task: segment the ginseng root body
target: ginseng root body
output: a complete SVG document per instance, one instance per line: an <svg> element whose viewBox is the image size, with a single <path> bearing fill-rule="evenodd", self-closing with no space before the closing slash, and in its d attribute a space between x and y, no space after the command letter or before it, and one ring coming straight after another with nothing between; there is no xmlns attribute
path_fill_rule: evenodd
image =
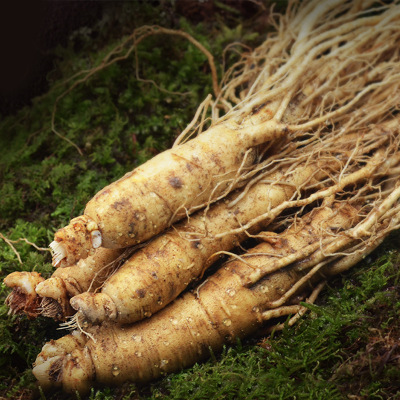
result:
<svg viewBox="0 0 400 400"><path fill-rule="evenodd" d="M106 320L112 320L122 323L131 323L150 316L173 300L194 280L198 278L207 267L208 260L214 253L231 250L247 237L247 233L239 228L253 219L275 208L292 197L296 187L300 187L307 181L311 184L317 181L310 178L310 174L317 178L326 174L321 171L317 173L318 165L311 163L286 177L281 172L270 175L267 183L260 182L254 185L243 198L234 207L229 207L229 203L223 201L210 207L206 215L201 211L195 214L187 221L177 224L165 233L156 238L138 251L105 282L99 293L83 293L71 299L71 304L88 322L97 323ZM254 226L250 231L254 233L259 232L264 220ZM227 233L218 237L218 233ZM276 184L269 184L270 180Z"/></svg>
<svg viewBox="0 0 400 400"><path fill-rule="evenodd" d="M69 225L57 231L51 246L54 251L53 263L57 266L66 266L88 256L96 248L100 246L111 248L124 248L144 241L161 232L175 221L180 219L200 205L234 188L231 184L237 178L240 168L245 171L256 162L256 146L277 136L284 129L275 122L271 122L271 126L260 133L258 129L242 129L233 123L226 123L212 127L208 131L184 144L177 146L158 155L98 192L87 204L83 215L72 220Z"/></svg>
<svg viewBox="0 0 400 400"><path fill-rule="evenodd" d="M85 338L83 334L75 333L47 344L37 358L33 372L44 388L55 386L70 392L77 390L85 394L95 382L110 385L117 385L127 381L143 382L155 379L166 373L174 372L209 357L210 349L215 352L220 351L223 345L252 334L259 329L266 320L298 312L300 306L285 300L286 307L277 308L270 312L269 305L283 297L306 273L304 268L296 268L296 262L304 258L304 248L317 241L323 233L338 235L338 228L356 223L357 210L347 205L336 208L323 208L313 212L312 216L283 235L280 241L278 236L270 242L263 242L250 251L244 261L234 259L208 278L194 293L188 292L150 318L131 325L120 325L109 323L98 326L94 325L87 328L90 339ZM260 280L255 272L261 273L266 267L277 270L265 274ZM277 264L284 266L278 270ZM308 260L312 260L312 253Z"/></svg>
<svg viewBox="0 0 400 400"><path fill-rule="evenodd" d="M296 167L282 165L279 170L265 175L247 190L212 205L206 212L202 210L194 214L186 221L177 223L166 232L155 238L138 251L114 274L106 281L98 293L83 293L71 299L71 305L87 322L99 323L105 320L111 320L121 323L131 323L152 315L176 298L193 280L198 279L218 253L230 251L251 234L256 234L287 208L302 207L340 192L346 187L359 183L372 176L377 175L379 169L387 170L385 164L392 160L379 148L364 166L357 161L366 153L371 153L376 142L390 140L390 132L382 131L379 127L358 138L358 147L352 150L353 141L346 141L347 136L326 143L327 150L318 150L318 161L312 161L313 144L309 145L310 156L302 159L301 151L291 153L294 159L298 158ZM348 159L345 175L341 169ZM397 162L397 157L393 157L393 163Z"/></svg>

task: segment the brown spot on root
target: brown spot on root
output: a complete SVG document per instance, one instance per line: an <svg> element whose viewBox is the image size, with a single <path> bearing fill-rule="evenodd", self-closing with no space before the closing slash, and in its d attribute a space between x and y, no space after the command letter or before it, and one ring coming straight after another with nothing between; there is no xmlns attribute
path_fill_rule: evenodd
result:
<svg viewBox="0 0 400 400"><path fill-rule="evenodd" d="M154 271L152 273L151 271L151 275L156 281L158 278L157 273Z"/></svg>
<svg viewBox="0 0 400 400"><path fill-rule="evenodd" d="M58 358L58 359L54 361L51 365L48 373L50 381L57 382L61 381L62 371L63 362L63 358Z"/></svg>
<svg viewBox="0 0 400 400"><path fill-rule="evenodd" d="M201 246L201 242L198 240L194 241L191 242L191 247L195 249L197 249Z"/></svg>
<svg viewBox="0 0 400 400"><path fill-rule="evenodd" d="M176 284L175 286L174 282L168 282L169 287L169 291L167 299L168 298L175 298L176 296Z"/></svg>
<svg viewBox="0 0 400 400"><path fill-rule="evenodd" d="M144 289L140 289L136 290L136 292L139 298L144 298L146 293L146 290Z"/></svg>
<svg viewBox="0 0 400 400"><path fill-rule="evenodd" d="M128 234L132 234L135 233L135 224L136 223L133 222L129 223L129 230Z"/></svg>
<svg viewBox="0 0 400 400"><path fill-rule="evenodd" d="M215 165L219 167L222 173L223 172L225 171L225 168L223 168L223 163L219 155L220 154L212 153L211 154L210 158L215 164Z"/></svg>
<svg viewBox="0 0 400 400"><path fill-rule="evenodd" d="M173 188L178 189L182 187L183 185L183 184L182 180L178 177L173 176L168 179L169 183Z"/></svg>
<svg viewBox="0 0 400 400"><path fill-rule="evenodd" d="M186 163L186 167L189 172L190 172L194 169L193 168L190 163Z"/></svg>
<svg viewBox="0 0 400 400"><path fill-rule="evenodd" d="M128 199L122 199L122 200L114 202L111 207L118 211L120 211L131 207L130 203Z"/></svg>
<svg viewBox="0 0 400 400"><path fill-rule="evenodd" d="M263 103L255 107L253 107L252 112L253 116L254 115L261 111L268 103L269 102L263 102ZM270 113L269 109L266 110L267 114L268 112Z"/></svg>

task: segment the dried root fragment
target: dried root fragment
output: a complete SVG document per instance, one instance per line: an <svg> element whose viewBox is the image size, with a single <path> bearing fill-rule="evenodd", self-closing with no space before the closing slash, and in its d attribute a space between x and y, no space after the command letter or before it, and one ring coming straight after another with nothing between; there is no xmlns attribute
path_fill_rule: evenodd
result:
<svg viewBox="0 0 400 400"><path fill-rule="evenodd" d="M9 308L9 314L25 314L30 318L36 318L40 313L40 300L37 296L35 290L38 284L44 281L44 279L38 272L28 272L24 271L20 272L16 271L8 275L4 280L5 285L13 289L11 293L7 297L5 302Z"/></svg>

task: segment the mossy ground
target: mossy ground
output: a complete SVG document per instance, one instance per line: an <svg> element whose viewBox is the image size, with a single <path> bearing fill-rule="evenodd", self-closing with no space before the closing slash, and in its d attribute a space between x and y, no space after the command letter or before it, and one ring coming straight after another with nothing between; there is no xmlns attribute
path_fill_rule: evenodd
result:
<svg viewBox="0 0 400 400"><path fill-rule="evenodd" d="M46 247L57 229L82 212L85 204L99 189L172 144L174 138L192 118L197 106L212 89L207 60L203 54L181 38L148 38L140 47L138 53L142 77L153 80L167 92L160 90L151 83L137 81L132 58L112 65L73 90L58 103L55 121L57 131L76 144L83 152L82 157L75 148L51 131L51 116L56 98L69 87L60 83L80 70L92 68L134 27L144 24L156 24L188 31L215 55L217 65L221 65L224 45L237 40L254 46L262 36L253 32L265 18L255 10L244 17L231 3L215 2L213 15L198 21L190 9L177 10L175 2L160 2L159 6L130 2L120 6L123 11L104 18L92 27L73 33L68 47L56 49L57 63L49 77L50 91L33 100L31 105L10 116L3 116L0 123L0 148L4 149L0 157L0 232L12 241L24 237L41 247ZM92 389L89 399L376 399L400 398L400 326L398 322L400 307L399 236L394 234L375 253L348 273L333 280L307 315L297 325L270 336L260 336L227 348L207 362L145 386L125 385L119 388ZM44 318L30 321L25 317L9 317L5 305L0 306L0 397L20 399L44 398L49 400L68 397L59 392L43 394L36 389L30 366L46 340L62 336L55 323ZM22 260L20 264L12 248L0 240L0 279L15 270L35 270L48 277L52 270L50 254L22 242L13 243ZM0 290L1 305L9 291L3 285ZM167 91L189 92L185 95L173 95ZM230 62L237 57L232 52Z"/></svg>

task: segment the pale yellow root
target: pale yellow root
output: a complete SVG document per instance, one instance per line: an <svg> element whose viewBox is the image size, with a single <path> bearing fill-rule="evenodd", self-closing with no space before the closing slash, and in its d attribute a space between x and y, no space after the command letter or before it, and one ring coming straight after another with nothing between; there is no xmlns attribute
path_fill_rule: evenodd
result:
<svg viewBox="0 0 400 400"><path fill-rule="evenodd" d="M392 131L378 126L357 138L355 148L353 141L346 135L339 139L317 142L314 148L312 143L298 151L306 154L298 154L300 165L286 173L278 172L263 176L250 187L239 201L223 201L191 216L188 222L178 224L133 255L103 286L100 293L83 293L71 299L71 305L84 318L91 322L98 323L104 320L115 320L121 323L128 323L150 316L162 308L180 294L192 280L197 279L214 258L209 259L214 253L219 254L229 251L248 236L260 230L260 225L270 223L286 209L296 207L301 208L343 192L346 187L363 184L373 177L382 175L400 160L398 155L392 154L396 146L392 142ZM386 149L376 151L364 166L358 167L358 160L363 160L365 154L374 150L373 139L378 147L387 142ZM304 252L310 254L320 247L318 242L305 247ZM258 274L263 269L258 269L251 274L251 279L258 280ZM278 163L281 168L290 161L286 160ZM317 163L312 161L314 154L319 154ZM268 268L281 268L276 260L276 267L272 263ZM392 128L392 123L382 125ZM351 239L342 239L351 244ZM291 154L295 160L297 152Z"/></svg>

